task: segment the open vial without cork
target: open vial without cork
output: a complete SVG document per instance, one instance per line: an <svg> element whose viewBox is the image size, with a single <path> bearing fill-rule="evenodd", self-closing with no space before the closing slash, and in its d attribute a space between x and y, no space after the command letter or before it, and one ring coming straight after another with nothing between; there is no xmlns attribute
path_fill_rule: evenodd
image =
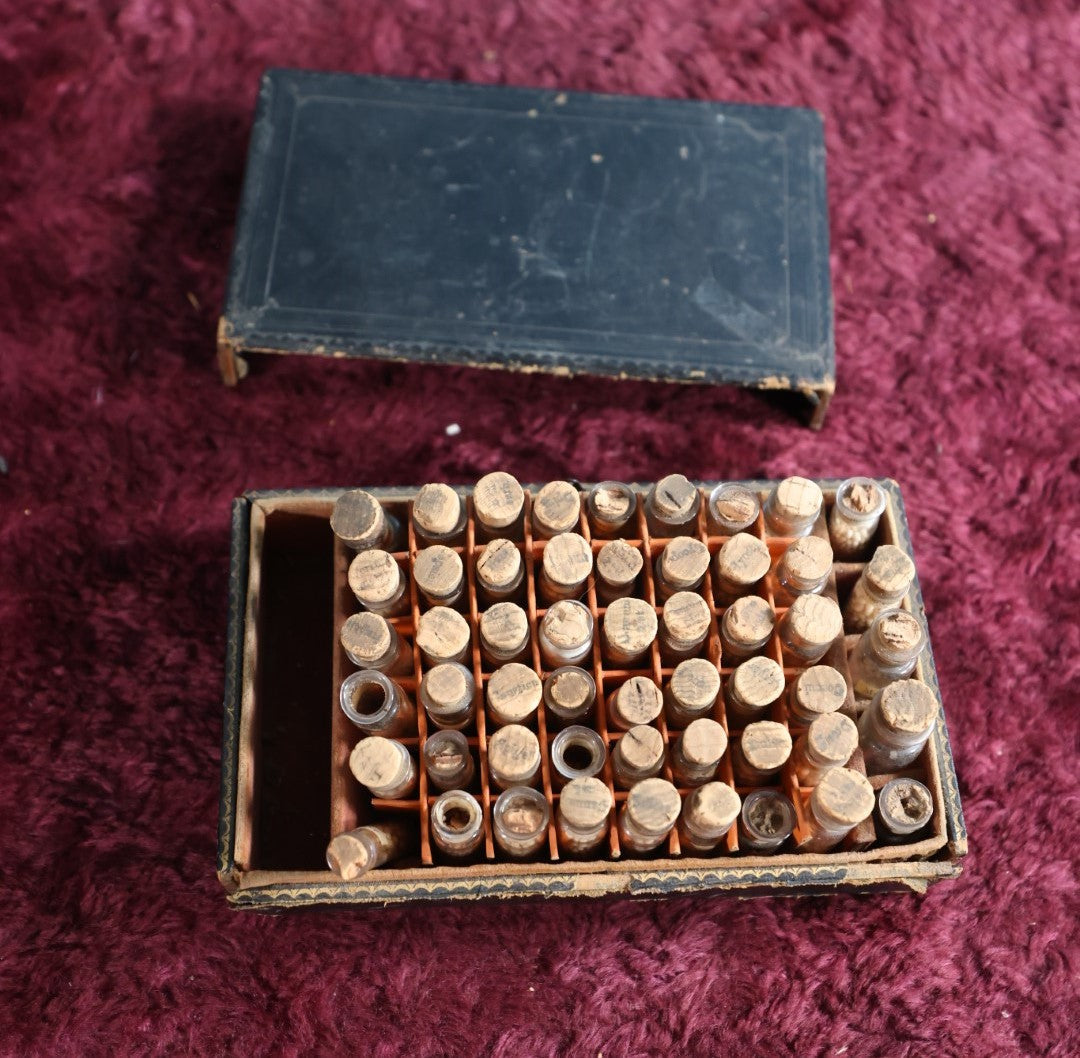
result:
<svg viewBox="0 0 1080 1058"><path fill-rule="evenodd" d="M467 788L473 781L475 774L475 764L466 738L460 731L442 730L429 735L423 744L423 761L429 784L438 791Z"/></svg>
<svg viewBox="0 0 1080 1058"><path fill-rule="evenodd" d="M754 855L769 855L778 853L793 833L797 820L796 812L790 800L778 790L758 789L750 792L743 800L739 820L739 843L741 848Z"/></svg>
<svg viewBox="0 0 1080 1058"><path fill-rule="evenodd" d="M888 844L896 844L908 840L929 823L934 811L933 797L929 789L922 783L912 778L900 777L890 781L879 791L875 819L879 841Z"/></svg>
<svg viewBox="0 0 1080 1058"><path fill-rule="evenodd" d="M601 773L607 760L606 745L600 735L592 729L581 725L572 725L559 732L551 742L552 784L561 787L574 779L595 777Z"/></svg>
<svg viewBox="0 0 1080 1058"><path fill-rule="evenodd" d="M829 520L829 534L837 557L843 561L859 559L874 537L887 503L887 498L883 489L871 479L864 477L854 477L846 480L839 486Z"/></svg>
<svg viewBox="0 0 1080 1058"><path fill-rule="evenodd" d="M342 682L339 693L339 705L346 716L363 734L384 736L390 738L417 735L416 707L399 685L382 673L374 670L363 670L350 675Z"/></svg>
<svg viewBox="0 0 1080 1058"><path fill-rule="evenodd" d="M483 840L483 811L475 797L463 790L452 790L441 794L430 807L430 826L431 840L440 852L451 859L462 859L470 856L477 851Z"/></svg>

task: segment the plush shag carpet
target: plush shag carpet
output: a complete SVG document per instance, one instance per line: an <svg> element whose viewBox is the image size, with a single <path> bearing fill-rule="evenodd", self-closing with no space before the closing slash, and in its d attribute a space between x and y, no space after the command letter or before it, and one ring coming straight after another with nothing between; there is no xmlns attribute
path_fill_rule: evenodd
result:
<svg viewBox="0 0 1080 1058"><path fill-rule="evenodd" d="M1060 0L986 4L768 0L763 3L414 0L356 4L258 0L0 1L0 852L0 1052L7 1054L304 1054L333 1049L365 1055L1073 1055L1080 1052L1077 951L1080 410L1080 143L1077 5ZM653 477L673 469L704 478L866 472L899 478L907 497L973 845L963 876L922 897L540 903L256 916L229 911L214 872L230 498L250 487L469 481L496 466L528 479ZM270 64L673 96L813 105L826 115L839 386L824 433L809 433L782 403L745 392L296 359L260 363L236 392L222 387L213 342L257 79Z"/></svg>

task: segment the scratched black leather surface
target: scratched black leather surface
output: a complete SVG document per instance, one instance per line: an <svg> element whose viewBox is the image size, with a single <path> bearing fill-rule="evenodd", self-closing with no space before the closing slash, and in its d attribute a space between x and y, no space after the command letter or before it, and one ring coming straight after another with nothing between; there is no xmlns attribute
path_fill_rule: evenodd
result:
<svg viewBox="0 0 1080 1058"><path fill-rule="evenodd" d="M589 373L753 383L776 380L812 386L833 378L833 339L822 133L819 115L810 110L593 95L276 70L264 78L253 131L227 296L226 325L235 347L520 366Z"/></svg>

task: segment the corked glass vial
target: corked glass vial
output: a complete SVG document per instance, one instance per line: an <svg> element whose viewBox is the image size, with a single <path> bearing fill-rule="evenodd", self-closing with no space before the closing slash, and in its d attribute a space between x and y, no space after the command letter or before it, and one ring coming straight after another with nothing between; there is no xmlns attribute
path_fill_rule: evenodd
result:
<svg viewBox="0 0 1080 1058"><path fill-rule="evenodd" d="M342 710L351 722L365 734L395 737L417 734L417 721L415 707L403 690L383 673L373 670L362 670L352 674L342 682L339 693L339 703Z"/></svg>
<svg viewBox="0 0 1080 1058"><path fill-rule="evenodd" d="M811 535L796 540L786 548L777 564L775 577L776 589L775 595L778 605L789 605L794 598L807 594L821 594L832 571L833 551L827 540Z"/></svg>
<svg viewBox="0 0 1080 1058"><path fill-rule="evenodd" d="M715 665L703 658L692 658L681 662L675 667L664 693L665 710L669 724L684 728L697 718L709 716L712 712L721 689L721 676Z"/></svg>
<svg viewBox="0 0 1080 1058"><path fill-rule="evenodd" d="M458 730L465 728L473 720L475 713L475 683L472 671L458 663L443 663L432 668L424 674L419 687L418 698L430 721L436 728Z"/></svg>
<svg viewBox="0 0 1080 1058"><path fill-rule="evenodd" d="M527 614L521 606L511 602L496 603L479 615L479 629L481 654L491 665L496 666L519 660L529 652L530 632Z"/></svg>
<svg viewBox="0 0 1080 1058"><path fill-rule="evenodd" d="M775 613L768 601L756 595L748 595L737 599L726 608L720 622L720 634L723 664L733 666L761 652L769 642L775 626Z"/></svg>
<svg viewBox="0 0 1080 1058"><path fill-rule="evenodd" d="M515 859L520 859L535 855L546 843L551 815L550 808L544 795L531 787L512 787L499 795L492 810L492 828L494 840L502 852Z"/></svg>
<svg viewBox="0 0 1080 1058"><path fill-rule="evenodd" d="M859 558L874 537L887 503L885 490L869 477L853 477L845 481L839 486L829 520L829 531L834 552L839 560L847 561Z"/></svg>
<svg viewBox="0 0 1080 1058"><path fill-rule="evenodd" d="M854 721L842 713L832 712L821 716L814 720L796 742L792 752L792 759L800 785L813 786L820 782L822 777L829 769L846 765L857 747L859 739L858 730Z"/></svg>
<svg viewBox="0 0 1080 1058"><path fill-rule="evenodd" d="M524 565L519 548L510 539L498 538L487 544L477 557L475 567L477 590L483 600L489 603L509 601L520 595L524 576Z"/></svg>
<svg viewBox="0 0 1080 1058"><path fill-rule="evenodd" d="M801 537L811 532L821 510L823 497L820 487L814 482L800 476L793 476L780 481L767 498L763 512L767 535L783 537Z"/></svg>
<svg viewBox="0 0 1080 1058"><path fill-rule="evenodd" d="M839 767L826 772L812 792L808 804L808 835L799 845L799 852L826 852L841 842L851 830L869 817L874 810L875 798L872 786L864 776L850 769Z"/></svg>
<svg viewBox="0 0 1080 1058"><path fill-rule="evenodd" d="M855 583L844 609L844 623L850 632L865 631L879 613L898 608L909 590L915 574L915 567L910 558L899 548L892 545L879 546Z"/></svg>
<svg viewBox="0 0 1080 1058"><path fill-rule="evenodd" d="M435 544L452 545L463 543L467 519L466 508L461 496L450 486L442 483L430 483L422 486L413 501L412 516L414 532L421 547Z"/></svg>
<svg viewBox="0 0 1080 1058"><path fill-rule="evenodd" d="M594 777L601 773L607 760L606 746L600 735L592 729L581 725L572 725L559 732L551 742L552 784L558 789L574 779Z"/></svg>
<svg viewBox="0 0 1080 1058"><path fill-rule="evenodd" d="M875 816L878 841L885 844L899 844L909 839L929 823L934 811L933 798L929 789L922 783L912 778L900 777L890 781L879 791Z"/></svg>
<svg viewBox="0 0 1080 1058"><path fill-rule="evenodd" d="M678 738L671 751L671 768L676 784L682 786L697 786L712 780L722 757L727 748L727 736L721 724L709 718L701 718L691 722Z"/></svg>
<svg viewBox="0 0 1080 1058"><path fill-rule="evenodd" d="M580 524L581 498L578 490L571 482L559 480L547 483L540 490L532 502L532 530L534 538L542 540L550 539L562 533L578 530Z"/></svg>
<svg viewBox="0 0 1080 1058"><path fill-rule="evenodd" d="M340 634L340 642L350 662L364 669L372 669L392 675L403 675L413 672L413 656L411 648L386 619L374 613L362 613L349 616L343 624Z"/></svg>
<svg viewBox="0 0 1080 1058"><path fill-rule="evenodd" d="M406 799L416 791L418 774L415 762L406 747L398 741L380 736L372 736L360 740L350 753L349 768L356 780L376 798L396 800Z"/></svg>
<svg viewBox="0 0 1080 1058"><path fill-rule="evenodd" d="M691 535L697 531L697 519L701 504L701 495L696 486L680 473L663 477L651 487L645 498L644 507L649 534L656 539Z"/></svg>
<svg viewBox="0 0 1080 1058"><path fill-rule="evenodd" d="M339 834L332 839L326 850L326 861L329 869L345 881L353 881L375 868L406 855L415 847L415 833L412 825L402 822L381 822L364 826L351 831Z"/></svg>
<svg viewBox="0 0 1080 1058"><path fill-rule="evenodd" d="M556 816L556 827L560 851L565 854L580 855L593 851L602 843L608 832L610 814L614 804L611 792L599 778L578 778L569 782L561 791Z"/></svg>
<svg viewBox="0 0 1080 1058"><path fill-rule="evenodd" d="M591 717L594 712L596 697L595 681L591 674L578 666L563 666L548 675L543 682L543 701L547 715L549 728L580 723Z"/></svg>
<svg viewBox="0 0 1080 1058"><path fill-rule="evenodd" d="M349 586L357 600L367 611L386 618L400 616L410 610L407 579L399 565L388 552L378 549L371 549L357 554L350 564L348 572Z"/></svg>
<svg viewBox="0 0 1080 1058"><path fill-rule="evenodd" d="M647 663L651 647L657 636L658 622L655 609L645 601L633 597L614 600L607 609L602 622L601 649L604 658L611 664L626 669L643 662Z"/></svg>
<svg viewBox="0 0 1080 1058"><path fill-rule="evenodd" d="M926 644L926 637L922 624L911 614L902 610L893 610L880 614L855 645L849 658L849 666L855 698L869 698L886 685L911 674Z"/></svg>
<svg viewBox="0 0 1080 1058"><path fill-rule="evenodd" d="M843 631L842 616L836 603L830 598L817 595L804 595L795 599L778 623L777 629L781 643L785 664L798 667L814 664L822 658Z"/></svg>
<svg viewBox="0 0 1080 1058"><path fill-rule="evenodd" d="M708 782L688 792L685 798L678 825L680 844L684 852L691 853L712 851L722 842L739 815L743 803L737 792L724 782Z"/></svg>
<svg viewBox="0 0 1080 1058"><path fill-rule="evenodd" d="M848 688L844 676L835 668L825 665L815 665L801 672L792 683L787 702L789 728L796 729L805 728L820 716L830 714L841 708L847 700Z"/></svg>
<svg viewBox="0 0 1080 1058"><path fill-rule="evenodd" d="M630 789L623 807L618 816L618 832L620 843L627 852L647 853L656 848L666 839L677 822L682 806L681 798L675 786L666 780L658 778L649 778L638 783Z"/></svg>
<svg viewBox="0 0 1080 1058"><path fill-rule="evenodd" d="M711 491L707 505L707 526L710 535L731 536L749 529L756 523L760 508L760 501L755 493L744 486L734 483L721 483Z"/></svg>
<svg viewBox="0 0 1080 1058"><path fill-rule="evenodd" d="M707 640L711 623L711 612L705 600L695 592L682 591L674 594L664 603L658 634L661 656L665 664L672 664L695 656L700 653Z"/></svg>
<svg viewBox="0 0 1080 1058"><path fill-rule="evenodd" d="M758 721L747 726L739 739L733 742L731 760L736 781L739 786L757 786L769 783L777 776L791 754L792 742L789 732L783 725L772 721Z"/></svg>
<svg viewBox="0 0 1080 1058"><path fill-rule="evenodd" d="M547 609L538 627L538 641L543 662L546 668L552 669L569 665L577 665L592 657L594 622L592 614L584 604L575 600L565 600L555 603Z"/></svg>
<svg viewBox="0 0 1080 1058"><path fill-rule="evenodd" d="M486 696L489 719L497 725L532 723L542 699L542 686L540 678L531 668L519 663L510 663L499 668L488 678Z"/></svg>
<svg viewBox="0 0 1080 1058"><path fill-rule="evenodd" d="M376 549L391 551L399 550L404 541L400 523L391 515L385 511L382 505L372 494L360 489L354 489L341 494L335 503L331 516L331 527L336 536L346 545L357 551Z"/></svg>
<svg viewBox="0 0 1080 1058"><path fill-rule="evenodd" d="M593 569L593 558L590 545L579 533L567 531L554 537L545 544L537 586L541 599L549 603L565 599L577 599L585 594L589 577Z"/></svg>
<svg viewBox="0 0 1080 1058"><path fill-rule="evenodd" d="M607 701L608 725L610 729L627 731L636 726L651 724L660 714L663 708L663 697L661 691L649 677L635 676L627 680L609 695Z"/></svg>
<svg viewBox="0 0 1080 1058"><path fill-rule="evenodd" d="M416 643L426 663L433 666L449 662L464 663L469 656L471 645L471 633L468 622L461 614L446 606L436 606L421 615L417 626Z"/></svg>
<svg viewBox="0 0 1080 1058"><path fill-rule="evenodd" d="M503 471L496 471L483 476L474 487L472 499L474 517L479 535L485 539L502 538L521 539L523 532L524 491L515 477Z"/></svg>
<svg viewBox="0 0 1080 1058"><path fill-rule="evenodd" d="M757 538L745 533L740 533L728 539L716 554L714 569L714 595L717 605L729 605L742 596L751 594L771 568L771 558L767 545Z"/></svg>
<svg viewBox="0 0 1080 1058"><path fill-rule="evenodd" d="M483 812L479 803L473 795L463 790L453 790L442 793L432 804L430 812L430 832L432 842L443 855L453 859L462 859L475 853L483 841Z"/></svg>
<svg viewBox="0 0 1080 1058"><path fill-rule="evenodd" d="M607 606L616 599L627 597L633 593L637 580L643 569L644 561L640 550L623 540L615 540L607 543L600 549L595 561L597 597L601 605Z"/></svg>
<svg viewBox="0 0 1080 1058"><path fill-rule="evenodd" d="M739 844L741 849L754 855L770 855L779 852L794 830L797 820L796 812L790 800L778 790L759 789L751 792L743 799L739 820Z"/></svg>
<svg viewBox="0 0 1080 1058"><path fill-rule="evenodd" d="M741 727L758 720L766 718L772 706L783 694L785 687L785 677L782 669L773 659L759 656L741 663L727 680L725 691L726 716L730 727Z"/></svg>
<svg viewBox="0 0 1080 1058"><path fill-rule="evenodd" d="M593 486L586 498L586 513L593 539L610 539L620 536L633 535L636 527L637 496L630 485L615 481L604 481Z"/></svg>
<svg viewBox="0 0 1080 1058"><path fill-rule="evenodd" d="M900 770L911 764L919 755L931 735L937 716L937 703L929 687L917 680L902 680L890 684L879 691L863 712L858 723L860 742L868 773L877 774Z"/></svg>
<svg viewBox="0 0 1080 1058"><path fill-rule="evenodd" d="M629 789L642 780L658 775L662 769L665 759L665 746L663 737L657 728L645 725L633 727L614 743L611 758L615 785L622 789Z"/></svg>
<svg viewBox="0 0 1080 1058"><path fill-rule="evenodd" d="M537 736L527 728L516 724L508 724L494 732L488 740L488 768L492 783L501 791L516 786L536 786L539 782L541 767L541 753Z"/></svg>
<svg viewBox="0 0 1080 1058"><path fill-rule="evenodd" d="M475 763L466 738L459 730L441 730L425 738L423 746L422 757L429 784L434 790L443 791L466 788L473 783L475 775Z"/></svg>
<svg viewBox="0 0 1080 1058"><path fill-rule="evenodd" d="M429 606L453 606L463 599L466 586L463 563L457 552L443 545L432 545L418 552L413 563L413 577L418 591Z"/></svg>
<svg viewBox="0 0 1080 1058"><path fill-rule="evenodd" d="M656 599L660 604L677 592L688 591L693 592L699 589L709 568L710 556L707 545L693 537L679 537L668 542L656 558L654 566Z"/></svg>

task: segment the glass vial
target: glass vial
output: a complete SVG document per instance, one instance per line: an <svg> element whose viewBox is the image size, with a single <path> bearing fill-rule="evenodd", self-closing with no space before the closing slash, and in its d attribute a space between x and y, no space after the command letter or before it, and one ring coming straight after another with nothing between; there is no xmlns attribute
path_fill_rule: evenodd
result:
<svg viewBox="0 0 1080 1058"><path fill-rule="evenodd" d="M378 736L372 736L360 740L350 754L349 767L356 780L370 792L373 797L394 800L406 799L416 791L418 774L415 762L406 747L398 741Z"/></svg>
<svg viewBox="0 0 1080 1058"><path fill-rule="evenodd" d="M662 769L665 759L665 746L663 737L658 729L646 725L634 726L614 743L611 756L615 784L621 789L629 789L642 780L658 775Z"/></svg>
<svg viewBox="0 0 1080 1058"><path fill-rule="evenodd" d="M930 791L923 783L911 778L899 777L888 782L878 793L876 817L878 839L880 843L891 844L902 843L928 824L933 814L933 798Z"/></svg>
<svg viewBox="0 0 1080 1058"><path fill-rule="evenodd" d="M673 784L661 778L649 778L638 783L630 789L623 807L618 816L618 832L621 846L628 852L644 853L657 848L670 833L677 821L682 807L681 797Z"/></svg>
<svg viewBox="0 0 1080 1058"><path fill-rule="evenodd" d="M729 605L742 596L751 594L771 568L771 558L767 545L761 540L746 533L740 533L728 539L716 554L714 569L714 595L717 605Z"/></svg>
<svg viewBox="0 0 1080 1058"><path fill-rule="evenodd" d="M415 707L403 690L383 673L373 670L363 670L352 674L342 682L339 693L340 707L351 722L365 734L392 737L414 735L418 732Z"/></svg>
<svg viewBox="0 0 1080 1058"><path fill-rule="evenodd" d="M466 738L459 730L441 730L428 737L424 742L422 756L429 783L435 790L443 791L467 788L473 781L475 774L475 763Z"/></svg>
<svg viewBox="0 0 1080 1058"><path fill-rule="evenodd" d="M698 853L712 851L722 842L740 814L742 800L733 788L722 782L709 782L690 791L685 797L678 825L680 844L685 853Z"/></svg>
<svg viewBox="0 0 1080 1058"><path fill-rule="evenodd" d="M784 537L801 537L810 533L819 515L823 500L821 489L817 484L803 477L793 476L780 481L768 496L764 508L766 535Z"/></svg>
<svg viewBox="0 0 1080 1058"><path fill-rule="evenodd" d="M472 498L474 514L480 536L486 539L501 537L521 540L523 527L524 491L518 481L509 473L497 471L483 476L475 485Z"/></svg>
<svg viewBox="0 0 1080 1058"><path fill-rule="evenodd" d="M392 675L404 675L413 671L413 656L411 648L386 619L374 613L362 613L349 616L341 628L340 642L350 662L364 669L372 669Z"/></svg>
<svg viewBox="0 0 1080 1058"><path fill-rule="evenodd" d="M822 658L843 631L842 617L838 605L830 598L817 595L798 596L780 619L777 627L785 664L796 667L814 664Z"/></svg>
<svg viewBox="0 0 1080 1058"><path fill-rule="evenodd" d="M462 615L449 607L436 606L420 616L416 634L416 643L426 663L433 666L449 662L463 663L469 656L471 644L471 634L468 622Z"/></svg>
<svg viewBox="0 0 1080 1058"><path fill-rule="evenodd" d="M594 486L586 496L586 512L592 537L596 539L610 539L621 536L633 535L636 526L637 496L633 489L627 484L615 481L603 481Z"/></svg>
<svg viewBox="0 0 1080 1058"><path fill-rule="evenodd" d="M601 647L604 658L611 664L620 668L630 668L640 663L647 664L652 644L657 637L658 623L655 609L644 600L633 598L621 598L611 603L606 610L602 623Z"/></svg>
<svg viewBox="0 0 1080 1058"><path fill-rule="evenodd" d="M575 779L599 776L607 760L606 746L600 735L593 729L579 725L573 725L562 730L556 735L551 744L552 782L556 789Z"/></svg>
<svg viewBox="0 0 1080 1058"><path fill-rule="evenodd" d="M350 564L348 572L349 585L358 602L368 611L386 618L400 616L410 610L410 601L407 589L407 580L398 564L388 552L378 549L371 549L357 554Z"/></svg>
<svg viewBox="0 0 1080 1058"><path fill-rule="evenodd" d="M789 605L795 597L807 594L820 594L824 588L832 571L833 555L832 548L826 540L812 535L795 540L785 551L776 566L776 600L778 605Z"/></svg>
<svg viewBox="0 0 1080 1058"><path fill-rule="evenodd" d="M592 657L594 624L593 616L585 605L576 600L562 600L548 608L538 627L538 640L542 659L546 668L553 669L569 665L577 665Z"/></svg>
<svg viewBox="0 0 1080 1058"><path fill-rule="evenodd" d="M833 712L821 716L814 720L796 742L792 752L792 759L800 785L805 787L816 785L828 769L846 766L857 746L859 738L856 723L844 714Z"/></svg>
<svg viewBox="0 0 1080 1058"><path fill-rule="evenodd" d="M412 516L415 535L421 547L435 544L452 545L464 543L466 523L466 509L461 497L451 486L441 483L429 483L421 487L413 501Z"/></svg>
<svg viewBox="0 0 1080 1058"><path fill-rule="evenodd" d="M697 519L701 504L701 495L696 486L680 473L664 477L651 487L644 501L646 521L650 535L655 538L666 538L693 535L697 530Z"/></svg>
<svg viewBox="0 0 1080 1058"><path fill-rule="evenodd" d="M392 860L398 859L412 851L416 843L414 828L409 824L401 822L383 822L366 826L337 835L329 844L325 855L328 868L344 881L351 881Z"/></svg>
<svg viewBox="0 0 1080 1058"><path fill-rule="evenodd" d="M443 545L433 545L418 552L413 563L413 575L417 590L429 606L453 606L461 600L465 592L464 564L457 552Z"/></svg>
<svg viewBox="0 0 1080 1058"><path fill-rule="evenodd" d="M759 656L741 663L727 680L725 693L726 715L730 727L741 727L766 717L773 704L781 697L785 688L785 677L782 669L773 659Z"/></svg>
<svg viewBox="0 0 1080 1058"><path fill-rule="evenodd" d="M676 784L682 786L698 786L713 779L728 742L723 726L712 719L700 718L692 722L681 734L672 749L671 758L672 773Z"/></svg>
<svg viewBox="0 0 1080 1058"><path fill-rule="evenodd" d="M669 725L685 727L694 720L711 715L721 688L720 674L715 665L703 658L694 658L681 662L675 667L664 693L665 710Z"/></svg>
<svg viewBox="0 0 1080 1058"><path fill-rule="evenodd" d="M852 632L865 631L879 613L899 607L909 590L915 574L914 563L901 549L892 545L882 545L876 549L871 560L863 570L853 588L844 610L844 619L847 629Z"/></svg>
<svg viewBox="0 0 1080 1058"><path fill-rule="evenodd" d="M890 684L878 692L863 712L858 723L860 740L868 773L877 774L901 770L916 760L931 735L937 716L937 703L929 687L917 680L901 680Z"/></svg>
<svg viewBox="0 0 1080 1058"><path fill-rule="evenodd" d="M602 843L608 831L610 814L614 804L611 791L599 778L579 778L571 781L561 790L556 817L557 834L560 851L565 854L580 855L593 851Z"/></svg>
<svg viewBox="0 0 1080 1058"><path fill-rule="evenodd" d="M508 539L496 539L487 544L477 557L475 566L477 590L483 600L489 603L508 601L519 595L524 577L524 566L518 546Z"/></svg>
<svg viewBox="0 0 1080 1058"><path fill-rule="evenodd" d="M543 701L547 715L549 728L584 722L593 715L596 697L596 686L592 675L580 667L564 665L548 675L543 684Z"/></svg>
<svg viewBox="0 0 1080 1058"><path fill-rule="evenodd" d="M682 591L671 596L664 604L659 627L659 640L661 656L665 664L674 664L682 660L693 657L700 653L707 639L711 623L711 612L703 597L694 592Z"/></svg>
<svg viewBox="0 0 1080 1058"><path fill-rule="evenodd" d="M784 725L771 721L758 721L747 726L738 740L733 743L731 757L736 783L741 786L757 786L766 784L776 777L791 754L792 742L790 735Z"/></svg>
<svg viewBox="0 0 1080 1058"><path fill-rule="evenodd" d="M678 591L698 591L708 570L711 558L706 544L693 537L680 537L668 542L656 558L654 567L656 598L660 604Z"/></svg>
<svg viewBox="0 0 1080 1058"><path fill-rule="evenodd" d="M767 601L756 595L748 595L735 600L725 611L720 622L720 634L723 664L732 666L761 652L769 642L775 625L775 613Z"/></svg>
<svg viewBox="0 0 1080 1058"><path fill-rule="evenodd" d="M839 561L848 561L860 558L875 534L886 506L887 498L884 489L871 479L864 477L855 477L846 480L839 486L829 520L829 531L833 548Z"/></svg>
<svg viewBox="0 0 1080 1058"><path fill-rule="evenodd" d="M527 614L521 606L511 602L496 603L480 615L479 622L480 644L482 656L493 666L498 666L521 659L529 651L530 633Z"/></svg>
<svg viewBox="0 0 1080 1058"><path fill-rule="evenodd" d="M442 793L430 807L430 831L432 841L438 850L448 857L455 859L462 859L472 855L480 846L483 840L483 811L475 797L464 790L453 790Z"/></svg>
<svg viewBox="0 0 1080 1058"><path fill-rule="evenodd" d="M586 593L588 579L593 570L593 559L590 545L580 534L567 531L556 536L545 544L538 581L538 590L542 599L549 603L565 599L577 599Z"/></svg>
<svg viewBox="0 0 1080 1058"><path fill-rule="evenodd" d="M403 541L400 523L385 511L381 503L371 494L363 490L357 489L342 493L336 501L331 516L331 527L336 536L346 545L357 551L376 549L388 551L398 550Z"/></svg>
<svg viewBox="0 0 1080 1058"><path fill-rule="evenodd" d="M489 719L499 726L510 724L526 724L533 721L542 698L542 686L540 678L531 668L519 663L510 663L499 668L488 678L486 696Z"/></svg>
<svg viewBox="0 0 1080 1058"><path fill-rule="evenodd" d="M825 852L839 844L849 832L872 815L875 804L875 794L869 781L862 775L850 769L839 767L826 772L812 792L808 804L808 835L799 845L800 852Z"/></svg>
<svg viewBox="0 0 1080 1058"><path fill-rule="evenodd" d="M616 730L627 731L635 726L651 724L660 714L663 708L663 697L660 690L650 677L636 676L627 680L609 695L607 702L609 727Z"/></svg>
<svg viewBox="0 0 1080 1058"><path fill-rule="evenodd" d="M733 483L721 483L712 490L707 505L707 521L709 535L731 536L750 529L756 522L760 509L760 503L756 494L744 486Z"/></svg>
<svg viewBox="0 0 1080 1058"><path fill-rule="evenodd" d="M913 672L918 658L927 643L922 624L911 614L902 610L892 610L878 615L853 648L849 660L849 667L855 696L862 699L869 698L887 684L907 677Z"/></svg>
<svg viewBox="0 0 1080 1058"><path fill-rule="evenodd" d="M552 481L543 486L537 494L532 503L532 530L535 539L546 540L563 533L577 530L580 524L581 502L580 494L574 485L566 481Z"/></svg>
<svg viewBox="0 0 1080 1058"><path fill-rule="evenodd" d="M830 714L841 708L847 700L848 689L844 676L835 668L825 665L816 665L801 672L792 683L787 702L789 727L796 729L805 728L820 716Z"/></svg>
<svg viewBox="0 0 1080 1058"><path fill-rule="evenodd" d="M739 843L741 849L755 855L769 855L778 852L794 831L797 820L796 812L790 800L777 790L759 789L751 792L743 800L739 821Z"/></svg>
<svg viewBox="0 0 1080 1058"><path fill-rule="evenodd" d="M643 559L640 550L623 540L615 540L607 543L601 548L595 560L596 574L596 591L600 605L607 606L616 599L627 597L633 593L637 580L643 568Z"/></svg>
<svg viewBox="0 0 1080 1058"><path fill-rule="evenodd" d="M550 807L542 793L529 787L514 787L504 791L497 799L492 811L492 828L495 841L499 848L510 857L517 859L526 858L539 852L546 842L551 815Z"/></svg>
<svg viewBox="0 0 1080 1058"><path fill-rule="evenodd" d="M510 724L496 730L488 740L488 767L492 783L501 790L517 786L536 786L539 781L541 765L541 754L538 739L534 733L521 725Z"/></svg>
<svg viewBox="0 0 1080 1058"><path fill-rule="evenodd" d="M419 687L418 698L432 724L439 729L462 730L472 721L475 713L475 683L471 670L458 663L444 663L431 668L423 677Z"/></svg>

